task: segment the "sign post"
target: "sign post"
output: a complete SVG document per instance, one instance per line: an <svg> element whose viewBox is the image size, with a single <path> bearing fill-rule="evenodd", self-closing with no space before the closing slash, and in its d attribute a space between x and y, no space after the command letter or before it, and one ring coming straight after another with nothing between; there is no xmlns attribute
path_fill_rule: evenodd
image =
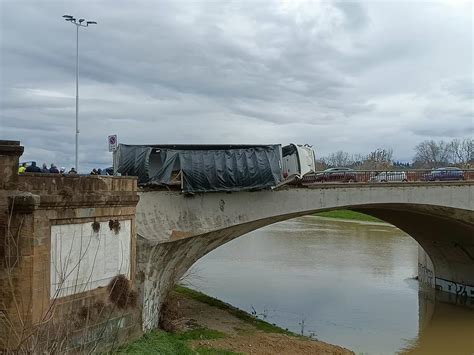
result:
<svg viewBox="0 0 474 355"><path fill-rule="evenodd" d="M113 152L116 151L118 144L117 139L117 135L110 135L109 134L108 139L109 152Z"/></svg>

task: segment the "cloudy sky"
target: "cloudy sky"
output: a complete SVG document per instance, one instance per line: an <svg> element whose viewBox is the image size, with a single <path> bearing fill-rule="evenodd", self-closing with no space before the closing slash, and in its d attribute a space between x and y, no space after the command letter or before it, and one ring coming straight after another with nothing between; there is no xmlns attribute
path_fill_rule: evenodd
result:
<svg viewBox="0 0 474 355"><path fill-rule="evenodd" d="M121 143L308 143L313 145L318 157L340 149L356 153L365 153L380 147L392 147L396 159L411 160L414 145L423 140L473 136L474 97L473 58L473 3L457 1L420 2L380 1L353 2L277 1L84 1L0 0L0 139L20 139L26 150L22 159L51 162L70 168L74 160L75 104L75 27L61 18L64 13L97 21L99 25L80 30L80 165L84 170L96 166L109 166L111 159L106 140L108 134L117 134Z"/></svg>

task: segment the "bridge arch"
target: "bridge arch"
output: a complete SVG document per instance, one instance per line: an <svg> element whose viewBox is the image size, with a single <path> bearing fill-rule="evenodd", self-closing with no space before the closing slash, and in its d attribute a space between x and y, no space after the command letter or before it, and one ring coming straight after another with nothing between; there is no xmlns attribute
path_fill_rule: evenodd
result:
<svg viewBox="0 0 474 355"><path fill-rule="evenodd" d="M398 184L378 186L356 185L335 186L327 185L312 189L291 189L280 191L245 192L228 194L223 193L203 194L192 197L186 197L176 192L166 191L141 191L137 214L137 232L138 236L137 251L139 277L143 280L141 292L143 301L143 328L150 329L157 326L160 306L174 283L199 259L216 248L246 233L277 222L322 211L346 208L372 215L396 226L406 232L418 242L430 257L436 277L440 280L470 287L474 286L474 245L473 186L469 183L457 184Z"/></svg>

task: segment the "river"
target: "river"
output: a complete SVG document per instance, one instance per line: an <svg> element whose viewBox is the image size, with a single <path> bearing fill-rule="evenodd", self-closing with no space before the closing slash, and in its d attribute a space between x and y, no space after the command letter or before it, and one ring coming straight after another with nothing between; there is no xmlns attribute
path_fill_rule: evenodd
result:
<svg viewBox="0 0 474 355"><path fill-rule="evenodd" d="M370 224L309 216L294 219L269 226L243 236L213 251L197 262L190 270L185 279L189 286L247 311L256 313L259 317L284 328L351 349L357 354L391 354L408 351L415 354L474 354L474 310L435 301L433 292L427 294L420 291L414 278L417 274L417 243L410 237L398 229L386 224Z"/></svg>

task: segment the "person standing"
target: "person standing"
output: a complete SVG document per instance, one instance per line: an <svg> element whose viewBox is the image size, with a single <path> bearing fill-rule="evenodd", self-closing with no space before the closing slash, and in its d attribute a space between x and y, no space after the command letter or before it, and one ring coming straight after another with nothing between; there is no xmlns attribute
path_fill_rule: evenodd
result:
<svg viewBox="0 0 474 355"><path fill-rule="evenodd" d="M51 164L49 171L50 173L59 174L59 170L58 169L55 165L56 164L52 163Z"/></svg>
<svg viewBox="0 0 474 355"><path fill-rule="evenodd" d="M25 172L30 173L41 173L42 171L37 165L36 167L36 162L33 161L30 166L26 167Z"/></svg>
<svg viewBox="0 0 474 355"><path fill-rule="evenodd" d="M50 172L48 168L47 167L46 163L43 163L41 171L43 173L48 173Z"/></svg>
<svg viewBox="0 0 474 355"><path fill-rule="evenodd" d="M26 163L22 163L18 170L18 173L21 174L25 173L26 167Z"/></svg>

